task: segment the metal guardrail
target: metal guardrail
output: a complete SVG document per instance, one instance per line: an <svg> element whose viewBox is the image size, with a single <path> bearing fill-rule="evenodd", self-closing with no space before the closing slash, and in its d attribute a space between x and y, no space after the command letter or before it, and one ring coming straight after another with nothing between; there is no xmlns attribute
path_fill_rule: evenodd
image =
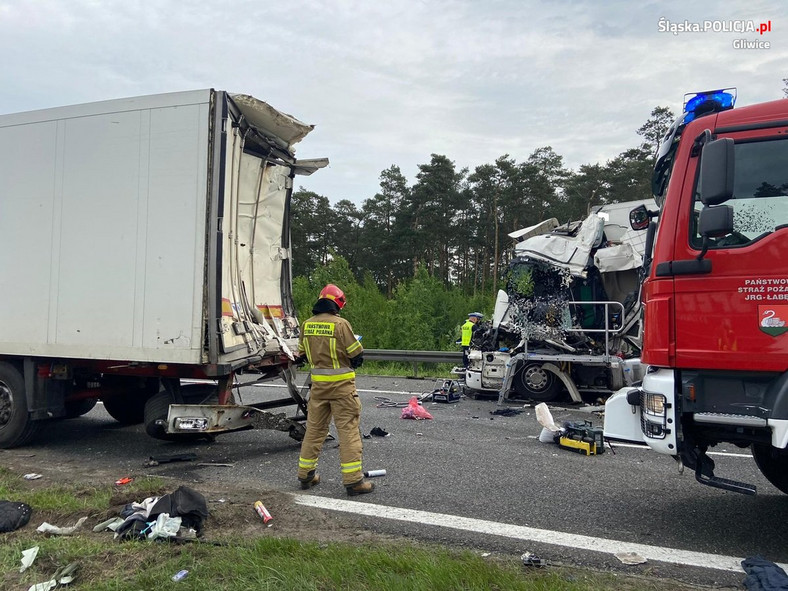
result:
<svg viewBox="0 0 788 591"><path fill-rule="evenodd" d="M398 350L368 349L364 349L364 359L371 361L390 361L409 362L413 364L413 377L418 377L417 368L417 363L462 363L462 351L420 351Z"/></svg>

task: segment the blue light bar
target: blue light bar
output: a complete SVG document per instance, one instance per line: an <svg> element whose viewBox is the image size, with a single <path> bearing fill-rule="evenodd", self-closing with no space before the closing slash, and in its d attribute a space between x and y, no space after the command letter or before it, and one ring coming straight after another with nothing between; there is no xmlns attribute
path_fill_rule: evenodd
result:
<svg viewBox="0 0 788 591"><path fill-rule="evenodd" d="M684 114L685 112L684 122L685 124L697 118L708 114L722 111L732 109L736 100L736 88L728 88L719 90L707 91L685 95ZM687 100L688 95L693 97Z"/></svg>

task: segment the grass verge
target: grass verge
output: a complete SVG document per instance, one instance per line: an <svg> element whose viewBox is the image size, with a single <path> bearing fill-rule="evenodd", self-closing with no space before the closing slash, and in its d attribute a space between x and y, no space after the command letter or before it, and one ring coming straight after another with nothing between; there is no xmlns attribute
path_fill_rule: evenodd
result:
<svg viewBox="0 0 788 591"><path fill-rule="evenodd" d="M231 525L207 541L184 543L133 541L117 542L109 532L93 533L93 525L117 514L125 503L165 493L165 484L156 478L136 480L119 494L117 487L61 484L49 486L38 481L29 482L9 470L0 468L0 499L28 502L35 510L28 526L0 536L0 589L28 589L31 585L49 580L58 568L77 561L79 568L72 589L146 591L153 589L228 590L290 590L307 591L346 590L471 590L578 591L582 590L637 591L690 589L674 583L646 580L567 568L525 569L516 557L494 556L485 557L473 552L419 544L382 542L359 545L347 543L321 543L272 536L263 528L259 537L240 536ZM43 521L68 526L84 515L90 516L84 527L71 536L48 537L34 530ZM18 573L23 550L37 545L40 549L35 563L23 573ZM171 577L180 570L189 570L187 578L175 583ZM218 526L208 518L206 529Z"/></svg>

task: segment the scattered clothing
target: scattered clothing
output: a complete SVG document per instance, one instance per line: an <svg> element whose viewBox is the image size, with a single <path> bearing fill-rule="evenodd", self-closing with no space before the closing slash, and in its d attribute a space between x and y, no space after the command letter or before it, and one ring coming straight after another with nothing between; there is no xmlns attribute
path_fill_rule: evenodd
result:
<svg viewBox="0 0 788 591"><path fill-rule="evenodd" d="M750 591L788 591L788 576L784 570L776 564L767 560L760 556L755 556L744 559L741 564L744 570L747 574L743 582L746 589Z"/></svg>

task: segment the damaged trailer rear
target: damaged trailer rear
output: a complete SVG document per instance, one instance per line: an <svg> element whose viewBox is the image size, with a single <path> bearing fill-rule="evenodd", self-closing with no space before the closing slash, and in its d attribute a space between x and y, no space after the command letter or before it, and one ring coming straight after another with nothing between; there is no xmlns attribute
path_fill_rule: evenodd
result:
<svg viewBox="0 0 788 591"><path fill-rule="evenodd" d="M631 230L628 217L630 210L639 205L656 208L653 199L597 206L586 219L561 225L553 218L509 234L517 242L506 277L506 290L499 290L492 322L482 324L473 336L469 353L469 367L464 370L466 393L473 396L498 395L499 403L512 399L542 402L553 401L569 395L574 402L582 402L584 395L595 398L609 394L642 378L640 321L641 317L640 290L646 232Z"/></svg>
<svg viewBox="0 0 788 591"><path fill-rule="evenodd" d="M0 233L0 448L24 445L45 421L75 417L87 413L100 398L109 414L123 424L143 423L153 437L169 439L248 427L266 409L292 404L305 411L305 401L293 382L293 353L300 334L291 292L289 212L295 174L310 174L328 163L327 159L296 160L294 146L314 128L249 95L207 89L103 101L0 116L0 194L2 198ZM292 398L230 411L235 373L252 371L263 379L285 378ZM169 410L171 404L220 403L213 411L180 417ZM300 422L272 421L297 436Z"/></svg>

